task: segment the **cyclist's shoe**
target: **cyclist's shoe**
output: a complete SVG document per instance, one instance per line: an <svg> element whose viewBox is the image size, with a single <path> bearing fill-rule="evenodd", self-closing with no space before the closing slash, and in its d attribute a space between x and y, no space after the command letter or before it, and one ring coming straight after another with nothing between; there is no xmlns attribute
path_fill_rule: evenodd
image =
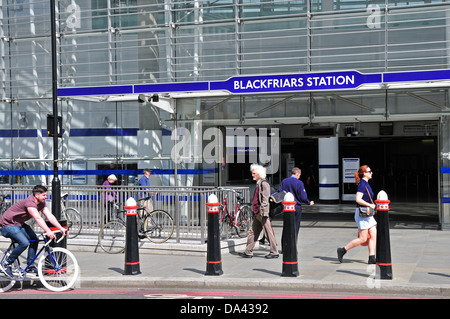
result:
<svg viewBox="0 0 450 319"><path fill-rule="evenodd" d="M144 232L139 231L138 236L139 239L144 239L146 237Z"/></svg>
<svg viewBox="0 0 450 319"><path fill-rule="evenodd" d="M35 266L31 266L27 269L27 273L30 274L38 275L38 270Z"/></svg>
<svg viewBox="0 0 450 319"><path fill-rule="evenodd" d="M0 264L0 269L3 273L12 278L14 276L12 270L11 264L9 264L5 262L5 263Z"/></svg>

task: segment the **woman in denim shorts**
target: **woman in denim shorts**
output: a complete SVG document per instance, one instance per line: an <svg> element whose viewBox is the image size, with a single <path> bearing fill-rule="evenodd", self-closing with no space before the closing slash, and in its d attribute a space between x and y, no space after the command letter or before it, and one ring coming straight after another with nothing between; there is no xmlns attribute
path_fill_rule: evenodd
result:
<svg viewBox="0 0 450 319"><path fill-rule="evenodd" d="M375 254L376 246L376 226L377 224L373 216L363 217L359 215L359 207L369 207L375 210L376 206L373 201L373 192L368 182L372 177L372 170L366 165L362 165L355 174L355 180L357 185L356 199L355 220L358 226L358 238L351 241L345 246L337 249L337 254L339 262L342 262L344 254L349 250L360 245L368 245L369 255L368 264L375 264L376 262Z"/></svg>

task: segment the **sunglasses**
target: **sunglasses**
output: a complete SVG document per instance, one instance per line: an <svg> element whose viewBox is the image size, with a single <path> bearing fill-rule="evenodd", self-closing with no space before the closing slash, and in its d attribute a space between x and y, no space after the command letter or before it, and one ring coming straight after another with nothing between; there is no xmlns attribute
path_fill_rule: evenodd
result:
<svg viewBox="0 0 450 319"><path fill-rule="evenodd" d="M365 171L367 172L365 173L374 173L369 169Z"/></svg>

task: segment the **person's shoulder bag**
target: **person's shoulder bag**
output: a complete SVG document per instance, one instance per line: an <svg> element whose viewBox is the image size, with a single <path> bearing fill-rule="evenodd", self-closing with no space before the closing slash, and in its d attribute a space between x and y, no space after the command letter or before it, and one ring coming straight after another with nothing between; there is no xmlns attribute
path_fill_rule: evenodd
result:
<svg viewBox="0 0 450 319"><path fill-rule="evenodd" d="M375 215L376 211L370 207L366 206L359 206L359 213L360 217L369 217ZM373 205L374 203L371 196L369 191L368 190L367 186L366 185L366 189L369 196L372 202Z"/></svg>
<svg viewBox="0 0 450 319"><path fill-rule="evenodd" d="M270 208L269 217L273 218L277 216L278 215L283 213L283 208L282 201L283 201L286 194L286 190L281 190L283 191L273 193L269 198L269 202Z"/></svg>

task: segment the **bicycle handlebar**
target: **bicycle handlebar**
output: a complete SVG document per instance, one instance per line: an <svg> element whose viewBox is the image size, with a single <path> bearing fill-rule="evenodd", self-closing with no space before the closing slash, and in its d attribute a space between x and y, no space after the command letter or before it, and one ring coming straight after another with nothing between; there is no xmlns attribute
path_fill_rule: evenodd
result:
<svg viewBox="0 0 450 319"><path fill-rule="evenodd" d="M232 191L234 193L240 194L243 192L241 191L230 188L218 187L214 187L218 190Z"/></svg>
<svg viewBox="0 0 450 319"><path fill-rule="evenodd" d="M49 240L45 243L44 247L45 246L48 246L53 240L53 238ZM66 231L66 235L63 236L60 236L62 237L55 242L58 243L62 241L65 236L67 235L67 233ZM56 230L52 232L55 234L61 232L60 230ZM45 237L45 234L42 234L43 237Z"/></svg>
<svg viewBox="0 0 450 319"><path fill-rule="evenodd" d="M152 196L147 196L149 197L145 197L143 198L137 200L139 201L144 201L148 200L152 198Z"/></svg>

